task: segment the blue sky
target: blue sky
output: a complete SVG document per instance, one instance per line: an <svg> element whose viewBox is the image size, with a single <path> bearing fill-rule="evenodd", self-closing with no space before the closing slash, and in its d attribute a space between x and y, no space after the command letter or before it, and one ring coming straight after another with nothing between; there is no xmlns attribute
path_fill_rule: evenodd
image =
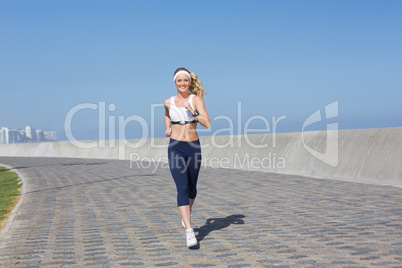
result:
<svg viewBox="0 0 402 268"><path fill-rule="evenodd" d="M115 105L115 111L106 110L106 129L110 129L109 118L115 118L116 134L131 138L139 137L142 127L136 120L126 124L124 133L118 131L119 117L126 119L135 114L151 124L151 108L176 93L172 78L175 68L184 66L198 74L208 94L205 101L212 123L211 131L200 134L207 135L229 127L229 123L218 116L226 116L234 122L234 134L238 134L238 121L242 130L246 121L254 116L267 119L272 131L273 118L286 117L277 124L277 132L301 131L303 122L319 108L323 113L326 105L338 101L338 117L329 120L338 123L340 129L402 127L402 16L402 1L235 1L79 1L0 1L0 89L2 101L0 108L0 127L22 128L29 124L43 130L56 130L60 140L64 139L64 126L66 115L74 106L85 103ZM72 130L77 139L98 139L99 110L84 109L76 113L72 120ZM163 107L154 108L155 128L152 133L156 137L163 137ZM326 129L326 121L309 126L308 130ZM256 119L250 123L249 128L263 128L262 120ZM238 110L239 101L241 106L241 119ZM222 130L221 134L231 134Z"/></svg>

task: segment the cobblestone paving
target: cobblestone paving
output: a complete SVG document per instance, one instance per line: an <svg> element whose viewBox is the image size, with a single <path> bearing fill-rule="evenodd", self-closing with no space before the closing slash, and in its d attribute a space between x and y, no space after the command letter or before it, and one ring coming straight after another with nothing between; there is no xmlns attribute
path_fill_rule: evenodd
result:
<svg viewBox="0 0 402 268"><path fill-rule="evenodd" d="M402 188L255 172L224 169L203 168L199 180L199 191L192 220L200 245L199 249L189 250L185 245L185 236L176 205L176 190L169 171L165 165L157 168L148 162L136 163L131 167L129 161L49 158L20 158L0 157L0 163L11 166L23 174L27 181L26 195L10 228L0 242L0 267L157 267L161 266L186 267L402 267Z"/></svg>

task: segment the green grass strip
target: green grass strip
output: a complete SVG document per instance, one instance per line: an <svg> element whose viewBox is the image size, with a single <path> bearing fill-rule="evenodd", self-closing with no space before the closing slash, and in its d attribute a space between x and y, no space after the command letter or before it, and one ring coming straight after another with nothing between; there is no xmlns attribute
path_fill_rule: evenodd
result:
<svg viewBox="0 0 402 268"><path fill-rule="evenodd" d="M0 221L4 220L8 214L12 211L19 196L20 195L19 188L21 188L22 184L17 174L14 172L9 171L9 169L0 166ZM3 226L0 226L0 230Z"/></svg>

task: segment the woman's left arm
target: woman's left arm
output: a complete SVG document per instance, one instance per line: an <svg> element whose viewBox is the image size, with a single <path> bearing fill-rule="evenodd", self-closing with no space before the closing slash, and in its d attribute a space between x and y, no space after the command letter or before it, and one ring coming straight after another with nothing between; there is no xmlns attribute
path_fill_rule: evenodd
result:
<svg viewBox="0 0 402 268"><path fill-rule="evenodd" d="M207 128L211 127L209 126L211 125L209 116L205 107L204 101L203 101L201 97L197 96L194 96L193 101L194 108L199 112L199 114L196 118L201 125ZM187 108L193 115L195 111L192 109L190 105L189 104Z"/></svg>

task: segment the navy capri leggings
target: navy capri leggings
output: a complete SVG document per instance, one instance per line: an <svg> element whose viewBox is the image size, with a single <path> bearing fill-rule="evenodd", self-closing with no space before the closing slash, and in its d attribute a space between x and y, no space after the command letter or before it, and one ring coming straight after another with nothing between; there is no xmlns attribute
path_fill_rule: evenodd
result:
<svg viewBox="0 0 402 268"><path fill-rule="evenodd" d="M199 140L189 142L170 139L168 151L168 157L169 167L177 188L177 202L178 206L182 206L189 205L189 198L193 199L197 196L197 191L196 187L198 178L199 171L201 166L201 148Z"/></svg>

